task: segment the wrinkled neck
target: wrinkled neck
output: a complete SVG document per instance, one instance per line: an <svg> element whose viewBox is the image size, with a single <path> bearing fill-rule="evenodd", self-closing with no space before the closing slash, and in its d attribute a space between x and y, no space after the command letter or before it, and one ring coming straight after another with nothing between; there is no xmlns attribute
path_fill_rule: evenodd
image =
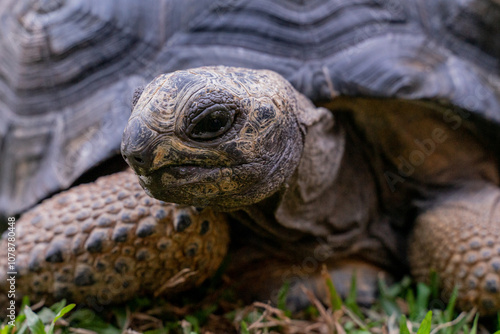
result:
<svg viewBox="0 0 500 334"><path fill-rule="evenodd" d="M350 257L357 257L389 268L399 261L394 260L398 254L404 255L400 243L404 241L394 228L389 218L381 212L376 174L378 170L366 144L352 127L348 119L342 119L344 125L329 123L324 120L318 122L316 126L308 127L304 149L300 163L293 176L282 188L280 192L262 201L239 212L237 218L268 242L261 242L262 248L273 248L273 254L279 253L288 256L296 257L313 256L319 250L325 251L331 259L336 261Z"/></svg>
<svg viewBox="0 0 500 334"><path fill-rule="evenodd" d="M327 202L332 199L331 194L335 192L334 188L345 186L337 184L342 181L339 177L342 165L345 158L346 134L340 124L335 124L333 115L324 108L319 117L316 117L314 122L306 125L306 134L304 138L304 147L300 161L292 176L282 186L278 192L262 201L234 213L237 219L242 221L259 234L279 240L294 241L303 238L304 234L325 235L329 233L320 228L321 222L326 214L331 216L331 203ZM343 196L341 191L338 197Z"/></svg>
<svg viewBox="0 0 500 334"><path fill-rule="evenodd" d="M368 162L360 147L360 143L356 143L340 123L326 131L317 131L307 138L303 157L297 171L295 184L290 184L275 211L275 219L283 226L297 230L309 235L321 237L336 235L356 230L360 226L367 226L373 216L376 209L377 197L375 181Z"/></svg>

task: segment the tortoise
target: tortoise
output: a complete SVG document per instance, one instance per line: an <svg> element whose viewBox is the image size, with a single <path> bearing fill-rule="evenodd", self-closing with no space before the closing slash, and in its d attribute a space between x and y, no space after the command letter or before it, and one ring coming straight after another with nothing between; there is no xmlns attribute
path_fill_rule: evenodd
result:
<svg viewBox="0 0 500 334"><path fill-rule="evenodd" d="M188 69L158 76L144 90L136 103L123 137L121 150L124 158L137 174L141 185L149 195L163 201L210 208L229 215L252 231L255 238L245 232L246 252L257 252L254 261L259 280L251 273L245 288L255 296L276 291L285 280L293 280L290 298L292 307L299 308L307 306L307 298L298 288L302 282L326 298L318 265L325 264L332 276L347 277L358 270L361 280L360 289L362 300L373 300L378 274L385 271L394 272L407 263L418 280L427 280L434 269L443 281L445 293L450 293L457 285L461 294L459 302L462 308L478 307L483 314L498 310L500 299L500 205L498 158L484 141L480 125L468 120L472 112L456 109L443 102L362 97L334 98L328 103L329 109L317 107L280 75L271 71L219 66ZM345 292L348 280L340 287Z"/></svg>
<svg viewBox="0 0 500 334"><path fill-rule="evenodd" d="M166 200L209 209L189 209L158 201L151 205L161 212L152 225L166 228L142 234L141 224L128 229L125 245L117 235L120 226L143 219L153 210L133 202L128 212L123 198L143 198L127 172L120 173L127 194L120 195L117 180L78 187L40 206L17 223L27 231L41 230L38 240L25 233L18 242L25 244L28 254L16 270L40 275L42 290L33 285L27 293L84 296L84 286L104 291L106 273L116 271L115 254L125 251L131 259L146 259L158 251L138 251L159 246L154 236L172 238L183 233L180 222L194 222L197 246L205 242L198 237L208 224L220 238L219 254L225 253L225 215L210 211L227 211L236 240L243 246L234 251L243 264L258 263L268 276L256 271L241 279L243 283L262 279L270 291L286 277L315 285L317 265L325 262L341 286L355 269L360 278L362 294L369 301L373 295L373 282L378 272L403 273L410 267L417 278L424 280L432 266L443 278L444 294L450 293L452 284L461 285L460 306L478 306L484 314L498 310L498 219L493 213L498 182L498 134L500 98L498 24L500 6L496 0L446 1L300 1L296 0L195 2L147 1L136 7L133 0L115 4L92 1L52 1L5 1L1 7L3 22L0 99L2 154L0 208L4 215L21 212L51 193L67 187L87 171L117 153L129 113L133 90L161 73L212 65L239 66L236 70L229 68L192 70L168 78L197 83L197 71L213 75L219 95L200 104L221 103L240 95L236 83L257 94L246 101L257 101L273 88L255 83L257 76L284 89L281 98L260 109L264 118L272 118L271 111L285 113L284 106L295 105L281 121L288 123L300 113L300 121L295 122L305 138L279 144L290 152L291 164L270 171L288 174L271 179L262 165L256 171L253 200L242 210L242 194L233 191L224 204L209 200L213 187L204 186L185 194L183 187L169 196L164 182L141 181L149 192ZM151 138L133 139L134 130L144 129L137 115L148 96L164 107L150 89L160 88L159 78L140 96L124 139L124 155L139 174L148 172L141 165L159 164L169 160L149 148ZM221 137L234 132L232 104L218 114L224 125ZM98 224L104 208L91 208L99 193L111 208L112 221ZM314 205L307 207L283 199L287 185ZM192 149L211 146L208 131L202 128ZM191 160L189 166L177 167L178 177L201 168ZM208 169L222 158L201 153ZM215 269L218 259L198 277L191 276L196 284ZM167 131L173 120L155 123L157 132ZM322 144L312 139L315 132L332 137ZM291 293L292 304L299 306L304 302L300 294ZM307 166L306 152L317 154L319 160ZM343 191L325 196L335 182ZM55 263L53 275L42 270L47 263ZM238 116L252 114L237 103ZM254 72L242 68L272 70L282 76L267 72ZM272 293L259 288L248 293L259 295ZM236 187L226 167L228 187ZM181 257L191 253L181 242ZM410 262L407 257L408 245L420 252L410 252ZM101 292L104 300L111 300L109 292ZM180 151L172 158L187 159ZM189 82L168 84L173 88ZM59 210L50 216L48 210Z"/></svg>

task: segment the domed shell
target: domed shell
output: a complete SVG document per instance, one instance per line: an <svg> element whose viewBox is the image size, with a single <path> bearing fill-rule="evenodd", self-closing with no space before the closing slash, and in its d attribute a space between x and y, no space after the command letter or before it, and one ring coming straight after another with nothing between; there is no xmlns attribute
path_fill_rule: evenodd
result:
<svg viewBox="0 0 500 334"><path fill-rule="evenodd" d="M6 0L0 4L0 126L0 208L0 215L17 213L31 206L51 193L66 188L87 170L113 155L119 154L119 146L123 130L130 114L133 93L136 88L153 78L158 71L154 61L161 49L176 31L188 25L191 11L197 12L202 2L133 1L71 0ZM184 13L174 18L172 13Z"/></svg>
<svg viewBox="0 0 500 334"><path fill-rule="evenodd" d="M24 210L52 192L67 187L86 170L118 152L123 129L129 116L133 91L160 73L207 65L221 65L271 69L279 73L315 102L328 101L338 95L390 97L439 100L470 110L493 127L496 134L500 119L500 2L493 0L428 0L424 1L362 0L253 0L192 0L188 1L158 0L137 1L67 0L5 0L0 5L0 119L0 213L9 214Z"/></svg>

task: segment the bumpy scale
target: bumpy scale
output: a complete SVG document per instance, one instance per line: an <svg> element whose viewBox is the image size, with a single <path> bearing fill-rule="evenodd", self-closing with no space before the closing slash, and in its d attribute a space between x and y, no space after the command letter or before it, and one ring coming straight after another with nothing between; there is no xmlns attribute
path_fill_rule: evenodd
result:
<svg viewBox="0 0 500 334"><path fill-rule="evenodd" d="M33 302L45 297L48 301L66 298L72 302L84 302L93 306L120 302L139 294L162 295L181 291L199 284L216 271L226 253L229 238L228 229L224 216L216 214L208 208L203 210L162 202L148 197L137 182L137 178L130 170L99 178L95 183L80 185L47 200L21 217L16 224L16 290L17 298L28 294ZM8 288L6 279L7 259L7 242L5 234L0 244L0 289L4 304Z"/></svg>
<svg viewBox="0 0 500 334"><path fill-rule="evenodd" d="M413 235L410 241L409 255L411 264L412 274L418 279L426 282L429 278L431 270L436 272L442 278L443 296L449 298L455 286L459 288L459 294L458 305L463 309L468 309L476 306L483 315L500 308L500 226L498 222L500 215L500 191L496 186L484 185L484 187L471 187L445 197L443 201L417 218Z"/></svg>

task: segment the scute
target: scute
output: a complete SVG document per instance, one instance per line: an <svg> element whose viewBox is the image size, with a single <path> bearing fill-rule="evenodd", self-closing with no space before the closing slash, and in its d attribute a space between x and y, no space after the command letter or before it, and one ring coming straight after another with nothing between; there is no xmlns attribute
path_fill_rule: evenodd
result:
<svg viewBox="0 0 500 334"><path fill-rule="evenodd" d="M1 25L0 46L0 150L0 213L10 214L22 211L53 192L66 187L91 167L118 152L122 131L128 119L134 90L161 73L208 65L221 65L269 69L280 73L300 91L316 102L327 102L339 95L394 97L413 99L435 99L470 110L497 129L500 121L499 4L497 0L425 1L360 0L352 1L241 0L223 1L123 0L119 2L88 0L19 1L11 0L0 4Z"/></svg>
<svg viewBox="0 0 500 334"><path fill-rule="evenodd" d="M493 67L499 68L498 59L500 56L500 39L491 37L500 35L500 2L493 0L479 0L445 1L441 0L439 1L427 2L427 11L431 12L436 11L442 14L442 20L431 22L435 29L443 29L450 33L444 36L444 44L453 51L462 57L471 59L480 58L487 63L486 68ZM481 50L485 55L480 54Z"/></svg>
<svg viewBox="0 0 500 334"><path fill-rule="evenodd" d="M3 2L0 8L2 19L0 70L0 152L4 158L0 164L0 213L5 214L17 213L31 206L54 191L66 188L87 170L109 157L118 153L121 134L129 116L134 89L154 76L154 58L165 42L176 30L185 26L190 11L171 22L172 27L164 27L171 10L179 13L179 4L168 2L147 1L140 4L134 1L113 2L68 0L64 1L16 1Z"/></svg>

